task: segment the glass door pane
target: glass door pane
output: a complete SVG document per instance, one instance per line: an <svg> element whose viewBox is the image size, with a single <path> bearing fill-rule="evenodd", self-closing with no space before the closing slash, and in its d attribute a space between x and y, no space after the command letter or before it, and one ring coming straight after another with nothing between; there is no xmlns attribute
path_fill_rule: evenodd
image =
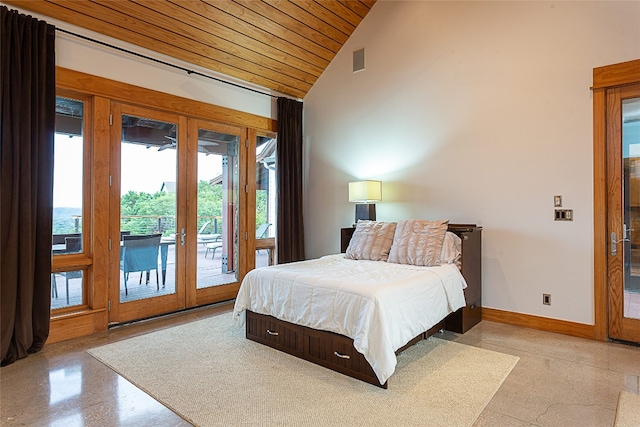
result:
<svg viewBox="0 0 640 427"><path fill-rule="evenodd" d="M640 319L640 97L622 100L622 113L623 117L622 134L623 188L623 216L624 220L622 242L624 246L624 298L623 305L625 318Z"/></svg>
<svg viewBox="0 0 640 427"><path fill-rule="evenodd" d="M276 218L276 157L277 141L274 137L258 136L256 143L256 256L255 268L271 265L276 262L275 252Z"/></svg>
<svg viewBox="0 0 640 427"><path fill-rule="evenodd" d="M176 188L177 178L177 147L178 143L177 124L128 114L122 114L122 128L120 150L120 297L121 303L167 295L176 294L176 218L177 196Z"/></svg>
<svg viewBox="0 0 640 427"><path fill-rule="evenodd" d="M197 222L196 285L198 290L238 282L238 225L239 147L240 135L225 132L199 126L197 132Z"/></svg>

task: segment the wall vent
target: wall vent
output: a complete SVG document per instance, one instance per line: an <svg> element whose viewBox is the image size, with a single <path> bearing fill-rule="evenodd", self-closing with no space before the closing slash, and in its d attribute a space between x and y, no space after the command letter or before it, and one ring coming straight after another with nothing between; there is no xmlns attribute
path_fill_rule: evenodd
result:
<svg viewBox="0 0 640 427"><path fill-rule="evenodd" d="M365 50L366 49L362 48L353 52L353 72L357 72L365 69Z"/></svg>

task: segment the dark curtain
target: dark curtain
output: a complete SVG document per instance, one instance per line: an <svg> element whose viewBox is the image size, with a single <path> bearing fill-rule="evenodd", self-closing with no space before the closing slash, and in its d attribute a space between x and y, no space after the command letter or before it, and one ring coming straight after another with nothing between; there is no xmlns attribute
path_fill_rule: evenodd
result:
<svg viewBox="0 0 640 427"><path fill-rule="evenodd" d="M1 366L6 365L42 349L49 334L50 315L53 182L53 150L55 126L55 27L46 23L0 6L0 106L0 144L0 312Z"/></svg>
<svg viewBox="0 0 640 427"><path fill-rule="evenodd" d="M305 259L304 244L302 162L302 115L303 103L291 99L280 97L277 101L277 188L277 259L279 264L303 260Z"/></svg>

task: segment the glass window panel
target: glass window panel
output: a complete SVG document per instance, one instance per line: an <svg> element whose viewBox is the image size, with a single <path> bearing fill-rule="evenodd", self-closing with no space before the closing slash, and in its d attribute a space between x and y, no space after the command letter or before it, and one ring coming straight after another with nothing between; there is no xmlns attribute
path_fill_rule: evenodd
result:
<svg viewBox="0 0 640 427"><path fill-rule="evenodd" d="M624 317L640 319L640 98L631 98L622 101L623 113L622 142L623 146L623 209L625 233L623 244L624 248Z"/></svg>
<svg viewBox="0 0 640 427"><path fill-rule="evenodd" d="M198 193L197 208L198 212L197 259L197 289L237 282L238 248L237 229L238 219L237 201L238 193L238 149L239 137L206 129L198 129Z"/></svg>
<svg viewBox="0 0 640 427"><path fill-rule="evenodd" d="M76 270L72 271L51 273L51 310L75 306L83 304L83 270Z"/></svg>
<svg viewBox="0 0 640 427"><path fill-rule="evenodd" d="M121 163L120 278L120 301L124 302L155 297L161 295L176 293L175 251L177 159L177 124L129 115L122 115Z"/></svg>
<svg viewBox="0 0 640 427"><path fill-rule="evenodd" d="M65 245L65 238L71 236L81 236L82 226L84 147L83 128L84 101L61 97L56 97L56 131L54 141L53 213L53 230L52 252L57 253L74 253L81 252L81 245L76 245L71 248Z"/></svg>

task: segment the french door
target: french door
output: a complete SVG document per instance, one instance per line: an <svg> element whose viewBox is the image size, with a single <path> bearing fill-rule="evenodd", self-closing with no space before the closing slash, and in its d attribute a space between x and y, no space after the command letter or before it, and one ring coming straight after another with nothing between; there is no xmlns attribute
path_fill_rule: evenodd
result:
<svg viewBox="0 0 640 427"><path fill-rule="evenodd" d="M201 121L180 115L113 102L111 123L110 232L109 323L119 323L149 317L235 297L239 281L249 268L242 260L246 251L245 235L248 192L239 191L245 180L248 149L245 145L247 130L243 128Z"/></svg>
<svg viewBox="0 0 640 427"><path fill-rule="evenodd" d="M609 337L632 342L640 343L640 83L607 90L607 109L606 113L607 141L606 163L607 167L607 226L609 245L607 265L608 269L608 323Z"/></svg>
<svg viewBox="0 0 640 427"><path fill-rule="evenodd" d="M247 252L246 223L250 218L255 218L255 213L246 207L249 200L247 177L247 158L249 153L246 129L195 119L188 119L188 166L186 170L187 192L186 272L187 292L187 306L195 306L236 297L239 286L239 281L249 269L245 261Z"/></svg>
<svg viewBox="0 0 640 427"><path fill-rule="evenodd" d="M184 195L179 187L184 184L177 171L185 169L183 165L187 156L178 154L186 149L186 118L173 114L156 111L113 102L111 114L110 213L109 218L109 323L118 323L162 314L184 308L185 294L184 265L184 246L178 231L185 228Z"/></svg>

